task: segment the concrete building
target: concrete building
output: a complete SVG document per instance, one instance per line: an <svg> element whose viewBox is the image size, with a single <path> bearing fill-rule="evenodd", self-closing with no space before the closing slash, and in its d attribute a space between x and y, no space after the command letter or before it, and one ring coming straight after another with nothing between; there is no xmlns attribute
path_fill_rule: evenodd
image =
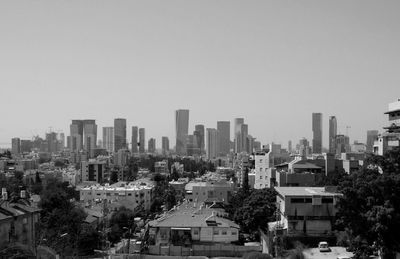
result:
<svg viewBox="0 0 400 259"><path fill-rule="evenodd" d="M234 184L225 180L220 180L218 181L192 181L186 184L185 189L186 195L185 193L185 198L191 202L214 202L212 201L221 202L227 204L230 197L234 191Z"/></svg>
<svg viewBox="0 0 400 259"><path fill-rule="evenodd" d="M83 128L84 132L84 150L88 151L89 157L93 157L94 155L93 151L96 147L97 141L97 124L96 126L95 120L84 120Z"/></svg>
<svg viewBox="0 0 400 259"><path fill-rule="evenodd" d="M181 110L176 110L175 114L176 132L176 153L179 155L186 155L186 142L188 133L189 123L189 110L185 110L179 109Z"/></svg>
<svg viewBox="0 0 400 259"><path fill-rule="evenodd" d="M312 152L318 154L322 153L322 113L312 113L312 129L313 133L312 148Z"/></svg>
<svg viewBox="0 0 400 259"><path fill-rule="evenodd" d="M230 121L218 121L217 124L217 129L218 133L217 138L217 152L218 156L223 156L227 155L230 151Z"/></svg>
<svg viewBox="0 0 400 259"><path fill-rule="evenodd" d="M340 157L341 155L341 153L351 152L350 141L348 136L342 135L336 135L335 140L336 152L335 152L337 157Z"/></svg>
<svg viewBox="0 0 400 259"><path fill-rule="evenodd" d="M150 138L148 142L148 153L150 153L154 154L156 151L156 140L154 138Z"/></svg>
<svg viewBox="0 0 400 259"><path fill-rule="evenodd" d="M155 162L154 166L155 170L155 173L159 173L162 174L167 175L169 174L169 170L168 161L166 160L162 160L164 161L159 161Z"/></svg>
<svg viewBox="0 0 400 259"><path fill-rule="evenodd" d="M218 134L216 129L212 128L207 128L206 133L207 134L206 138L207 144L206 149L206 153L207 159L215 159L217 156L217 138Z"/></svg>
<svg viewBox="0 0 400 259"><path fill-rule="evenodd" d="M114 151L116 152L121 149L126 149L127 147L127 143L126 124L126 119L121 118L117 118L115 119L114 120Z"/></svg>
<svg viewBox="0 0 400 259"><path fill-rule="evenodd" d="M195 125L195 130L193 134L196 138L198 142L197 146L200 148L200 153L203 154L205 153L205 129L204 125L203 125L197 124L199 125Z"/></svg>
<svg viewBox="0 0 400 259"><path fill-rule="evenodd" d="M95 185L87 186L79 188L80 196L80 201L86 203L91 204L104 201L105 200L109 203L119 203L125 205L128 209L134 210L138 206L143 203L145 210L149 210L152 202L154 184L147 181L137 180L137 181L128 183L124 182L119 182L115 184L111 185L106 184L104 185Z"/></svg>
<svg viewBox="0 0 400 259"><path fill-rule="evenodd" d="M12 138L11 143L12 143L12 147L11 152L12 154L17 155L21 153L21 142L20 138Z"/></svg>
<svg viewBox="0 0 400 259"><path fill-rule="evenodd" d="M145 154L145 129L143 128L139 128L139 153L143 154L144 152Z"/></svg>
<svg viewBox="0 0 400 259"><path fill-rule="evenodd" d="M85 161L81 162L81 178L82 182L88 182L86 181L102 183L105 179L106 181L106 163L105 161L93 160L88 160L90 161Z"/></svg>
<svg viewBox="0 0 400 259"><path fill-rule="evenodd" d="M17 243L34 254L36 247L37 223L39 222L40 214L40 209L36 208L32 206L25 205L18 203L10 203L7 201L2 201L0 205L0 250L2 250L11 244L15 244ZM6 190L3 188L2 193Z"/></svg>
<svg viewBox="0 0 400 259"><path fill-rule="evenodd" d="M114 128L112 127L103 127L103 148L107 150L110 154L111 153L114 151Z"/></svg>
<svg viewBox="0 0 400 259"><path fill-rule="evenodd" d="M186 149L187 149L186 153L188 156L192 156L199 155L201 154L199 146L198 147L199 142L197 138L199 136L193 135L189 135L187 136L186 145ZM196 130L194 133L195 134L197 134Z"/></svg>
<svg viewBox="0 0 400 259"><path fill-rule="evenodd" d="M373 148L374 154L383 155L387 152L396 148L400 146L400 98L395 102L389 103L387 112L384 113L388 115L388 120L390 125L383 128L387 131L384 133L379 135L377 139L374 143L374 147Z"/></svg>
<svg viewBox="0 0 400 259"><path fill-rule="evenodd" d="M367 152L372 153L373 151L374 141L378 139L378 130L368 130L367 133L366 146Z"/></svg>
<svg viewBox="0 0 400 259"><path fill-rule="evenodd" d="M70 142L71 151L79 151L83 149L83 121L81 120L72 120L72 122L70 126L70 138L71 144Z"/></svg>
<svg viewBox="0 0 400 259"><path fill-rule="evenodd" d="M169 138L165 136L163 136L162 139L162 153L163 155L167 155L169 152Z"/></svg>
<svg viewBox="0 0 400 259"><path fill-rule="evenodd" d="M323 236L332 235L333 222L335 222L335 216L337 212L336 204L342 196L342 194L336 192L336 188L322 187L275 187L275 189L278 193L277 197L277 201L280 218L279 224L287 236L294 236L298 235L302 236L306 235L311 236Z"/></svg>
<svg viewBox="0 0 400 259"><path fill-rule="evenodd" d="M138 151L138 133L139 135L138 131L138 127L136 126L132 126L132 130L131 143L131 152L134 154L138 153L139 149Z"/></svg>
<svg viewBox="0 0 400 259"><path fill-rule="evenodd" d="M268 150L268 152L256 152L254 156L255 166L254 170L255 174L255 179L254 188L257 189L269 188L271 185L271 170L273 166L273 161L272 150Z"/></svg>
<svg viewBox="0 0 400 259"><path fill-rule="evenodd" d="M244 118L235 118L234 123L234 151L235 153L239 153L242 152L242 146L243 146L242 142L241 125L244 124Z"/></svg>
<svg viewBox="0 0 400 259"><path fill-rule="evenodd" d="M329 119L329 152L334 154L335 152L336 154L336 145L335 138L337 134L337 120L335 116L330 116Z"/></svg>
<svg viewBox="0 0 400 259"><path fill-rule="evenodd" d="M33 146L33 142L30 140L21 140L21 152L24 153L28 153L32 151Z"/></svg>
<svg viewBox="0 0 400 259"><path fill-rule="evenodd" d="M299 155L305 158L311 155L312 151L310 145L309 147L309 142L306 138L302 138L299 142L299 146L298 151Z"/></svg>

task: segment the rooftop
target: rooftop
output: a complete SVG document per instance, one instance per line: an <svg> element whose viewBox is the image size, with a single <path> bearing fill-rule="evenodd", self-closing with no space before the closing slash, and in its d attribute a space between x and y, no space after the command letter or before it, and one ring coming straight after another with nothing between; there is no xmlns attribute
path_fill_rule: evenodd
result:
<svg viewBox="0 0 400 259"><path fill-rule="evenodd" d="M312 196L316 195L323 196L336 196L343 195L337 192L329 191L327 187L275 187L275 189L280 195L287 196Z"/></svg>

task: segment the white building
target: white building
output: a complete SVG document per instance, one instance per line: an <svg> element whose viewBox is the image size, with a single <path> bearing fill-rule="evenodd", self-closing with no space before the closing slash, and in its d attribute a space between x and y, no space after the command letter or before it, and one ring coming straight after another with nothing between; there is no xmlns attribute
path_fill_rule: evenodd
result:
<svg viewBox="0 0 400 259"><path fill-rule="evenodd" d="M373 152L377 155L384 155L386 152L391 150L396 147L400 147L400 98L395 102L388 104L388 111L384 114L388 114L389 120L390 125L383 128L387 131L384 133L379 135L377 140L374 143Z"/></svg>
<svg viewBox="0 0 400 259"><path fill-rule="evenodd" d="M269 174L268 168L270 171L272 166L273 168L273 160L272 151L271 149L267 152L257 152L254 157L255 161L255 179L254 188L257 189L261 189L270 187L271 177L270 172Z"/></svg>
<svg viewBox="0 0 400 259"><path fill-rule="evenodd" d="M80 201L87 203L102 202L100 201L107 200L108 203L113 203L118 202L123 203L128 208L133 210L137 206L143 203L144 208L149 211L152 201L152 193L154 186L151 182L138 180L134 182L119 182L112 185L96 185L80 187L79 189L80 193Z"/></svg>

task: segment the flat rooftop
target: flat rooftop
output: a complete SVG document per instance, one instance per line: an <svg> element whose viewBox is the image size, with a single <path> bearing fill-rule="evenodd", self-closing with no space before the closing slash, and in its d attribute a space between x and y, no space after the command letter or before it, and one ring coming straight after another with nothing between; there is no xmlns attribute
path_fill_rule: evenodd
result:
<svg viewBox="0 0 400 259"><path fill-rule="evenodd" d="M323 196L341 196L342 194L335 192L327 191L325 187L275 187L275 189L280 195L285 196L312 196L316 195Z"/></svg>

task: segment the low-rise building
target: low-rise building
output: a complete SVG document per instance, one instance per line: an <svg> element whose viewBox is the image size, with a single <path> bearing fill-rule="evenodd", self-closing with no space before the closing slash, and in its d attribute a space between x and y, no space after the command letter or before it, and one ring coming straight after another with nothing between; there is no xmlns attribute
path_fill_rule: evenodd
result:
<svg viewBox="0 0 400 259"><path fill-rule="evenodd" d="M182 246L190 246L194 244L199 244L204 243L208 244L213 243L229 243L238 241L239 237L239 226L233 222L220 216L212 207L205 207L204 205L196 206L190 203L185 203L164 214L161 218L148 222L149 232L149 244L163 246L167 245Z"/></svg>
<svg viewBox="0 0 400 259"><path fill-rule="evenodd" d="M149 210L152 202L153 191L154 185L148 181L142 179L134 182L119 182L112 185L107 184L103 185L95 185L79 187L80 197L80 201L86 203L91 203L102 202L106 199L108 203L123 203L130 209L135 209L137 205L143 204L145 210Z"/></svg>
<svg viewBox="0 0 400 259"><path fill-rule="evenodd" d="M166 174L170 173L169 172L168 167L168 161L166 160L162 160L164 161L159 161L155 162L154 166L155 170L155 173Z"/></svg>
<svg viewBox="0 0 400 259"><path fill-rule="evenodd" d="M225 180L221 180L219 181L203 181L199 182L195 181L192 181L186 184L185 189L186 194L185 195L186 199L192 202L205 202L211 199L214 201L216 201L224 203L228 203L230 197L234 191L234 186L233 182L229 182Z"/></svg>
<svg viewBox="0 0 400 259"><path fill-rule="evenodd" d="M379 135L378 138L374 143L373 150L374 154L379 155L384 155L388 151L392 150L395 148L400 146L400 99L396 100L398 101L388 104L388 111L384 114L387 114L390 125L383 128L387 131L384 133Z"/></svg>
<svg viewBox="0 0 400 259"><path fill-rule="evenodd" d="M88 160L90 161L85 161L81 162L81 178L82 182L87 182L87 181L100 183L104 181L106 177L105 172L106 174L106 163L105 161L93 160Z"/></svg>

